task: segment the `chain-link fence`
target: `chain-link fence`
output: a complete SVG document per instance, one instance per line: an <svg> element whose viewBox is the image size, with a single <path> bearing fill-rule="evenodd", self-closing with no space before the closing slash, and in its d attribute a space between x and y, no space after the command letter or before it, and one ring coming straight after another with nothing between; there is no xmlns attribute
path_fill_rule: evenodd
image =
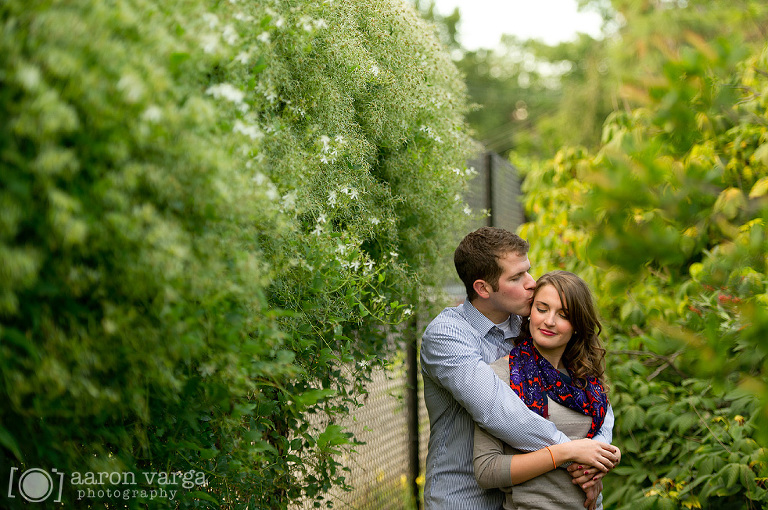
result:
<svg viewBox="0 0 768 510"><path fill-rule="evenodd" d="M334 508L361 510L408 510L418 508L419 503L414 493L423 486L423 478L429 433L429 422L421 390L422 383L415 350L411 344L412 351L390 370L377 372L368 388L369 394L366 403L343 424L365 444L356 448L354 453L345 457L342 462L350 469L348 480L355 489L350 492L336 490L329 495ZM491 211L488 217L470 223L466 228L466 233L486 224L514 230L524 221L520 198L520 183L517 170L497 154L488 152L480 155L467 163L479 173L471 182L467 202L474 211L485 209ZM465 292L457 277L455 282L449 282L445 289L453 301L445 305L454 305L463 301ZM414 375L418 377L418 398L409 398L409 389L413 384ZM414 324L412 336L419 340L426 324ZM418 425L417 439L412 437L409 428L409 421L415 418ZM407 340L403 348L406 353L409 349ZM310 503L302 508L313 508Z"/></svg>

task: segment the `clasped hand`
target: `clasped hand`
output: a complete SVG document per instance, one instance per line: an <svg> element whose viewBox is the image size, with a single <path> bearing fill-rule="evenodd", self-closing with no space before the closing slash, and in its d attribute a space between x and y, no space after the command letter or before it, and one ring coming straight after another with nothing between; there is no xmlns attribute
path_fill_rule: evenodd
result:
<svg viewBox="0 0 768 510"><path fill-rule="evenodd" d="M589 510L595 509L598 496L602 491L602 479L608 472L619 464L621 459L621 452L618 447L589 439L583 439L574 441L579 453L579 462L573 462L567 469L573 479L573 483L579 485L584 491L587 497L583 506Z"/></svg>

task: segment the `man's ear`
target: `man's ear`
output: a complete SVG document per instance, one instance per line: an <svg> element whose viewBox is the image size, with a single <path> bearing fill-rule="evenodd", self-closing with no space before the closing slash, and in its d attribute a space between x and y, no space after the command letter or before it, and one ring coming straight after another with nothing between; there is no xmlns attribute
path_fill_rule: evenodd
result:
<svg viewBox="0 0 768 510"><path fill-rule="evenodd" d="M486 299L490 297L490 293L491 287L486 281L482 280L476 280L473 284L473 288L479 297Z"/></svg>

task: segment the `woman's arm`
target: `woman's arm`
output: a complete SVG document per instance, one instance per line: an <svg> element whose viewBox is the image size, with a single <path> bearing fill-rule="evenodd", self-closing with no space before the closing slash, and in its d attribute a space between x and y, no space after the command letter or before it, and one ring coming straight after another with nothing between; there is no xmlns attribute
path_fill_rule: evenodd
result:
<svg viewBox="0 0 768 510"><path fill-rule="evenodd" d="M590 439L581 439L555 445L532 452L512 455L504 454L504 443L476 425L474 440L473 465L478 483L483 489L502 487L521 483L553 470L561 464L570 461L588 464L607 472L621 458L617 448L611 445Z"/></svg>

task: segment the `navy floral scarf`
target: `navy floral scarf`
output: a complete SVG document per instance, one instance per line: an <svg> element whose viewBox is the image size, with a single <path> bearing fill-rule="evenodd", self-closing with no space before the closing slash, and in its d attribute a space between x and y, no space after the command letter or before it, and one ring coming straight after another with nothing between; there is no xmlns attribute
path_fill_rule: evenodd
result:
<svg viewBox="0 0 768 510"><path fill-rule="evenodd" d="M558 403L592 418L592 425L586 437L591 438L597 433L602 425L607 411L608 401L604 388L598 379L593 377L587 378L586 389L581 389L572 384L570 377L560 372L536 350L530 337L511 350L509 358L510 374L510 386L530 409L543 417L548 418L547 397L553 398Z"/></svg>

